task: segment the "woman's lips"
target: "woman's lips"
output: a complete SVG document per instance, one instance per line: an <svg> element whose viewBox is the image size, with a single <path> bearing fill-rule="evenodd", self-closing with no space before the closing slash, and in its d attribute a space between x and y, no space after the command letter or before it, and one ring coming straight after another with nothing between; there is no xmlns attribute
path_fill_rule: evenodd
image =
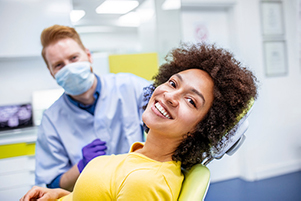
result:
<svg viewBox="0 0 301 201"><path fill-rule="evenodd" d="M171 116L167 110L158 102L156 102L152 108L155 113L162 117L169 118L167 119L172 119Z"/></svg>

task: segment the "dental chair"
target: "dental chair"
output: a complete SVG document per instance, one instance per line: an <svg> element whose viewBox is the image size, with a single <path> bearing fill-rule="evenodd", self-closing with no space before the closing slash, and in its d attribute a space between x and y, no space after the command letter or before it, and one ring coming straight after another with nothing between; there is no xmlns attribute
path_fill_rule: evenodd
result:
<svg viewBox="0 0 301 201"><path fill-rule="evenodd" d="M183 170L184 175L184 179L178 201L197 201L204 200L210 183L210 172L206 165L208 165L212 160L216 159L220 159L226 154L232 156L242 144L245 140L245 136L244 134L248 128L249 124L247 119L252 109L253 103L254 105L254 100L250 100L249 106L238 118L238 123L220 140L224 142L218 151L213 147L210 152L210 156L205 159L201 164L194 165L189 171ZM226 136L230 134L232 135L228 140Z"/></svg>

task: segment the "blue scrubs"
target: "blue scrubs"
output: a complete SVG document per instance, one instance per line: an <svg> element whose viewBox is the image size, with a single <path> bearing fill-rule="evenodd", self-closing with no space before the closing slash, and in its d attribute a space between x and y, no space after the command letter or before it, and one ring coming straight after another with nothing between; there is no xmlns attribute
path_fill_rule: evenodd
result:
<svg viewBox="0 0 301 201"><path fill-rule="evenodd" d="M108 74L100 77L101 87L100 94L95 106L94 115L87 111L73 104L65 93L48 109L44 113L41 124L38 131L38 137L36 145L36 184L48 184L59 175L66 172L82 158L81 148L98 138L107 142L107 146L106 155L127 153L131 144L137 141L143 141L142 120L143 92L143 88L149 85L150 82L134 75L125 73Z"/></svg>

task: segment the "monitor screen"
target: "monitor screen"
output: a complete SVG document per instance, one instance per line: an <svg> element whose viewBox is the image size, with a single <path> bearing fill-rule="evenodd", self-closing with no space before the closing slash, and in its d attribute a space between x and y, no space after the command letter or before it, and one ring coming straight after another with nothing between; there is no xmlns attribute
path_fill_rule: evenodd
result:
<svg viewBox="0 0 301 201"><path fill-rule="evenodd" d="M21 104L19 105L0 106L0 131L5 130L20 128L28 127L33 126L32 108L31 104Z"/></svg>

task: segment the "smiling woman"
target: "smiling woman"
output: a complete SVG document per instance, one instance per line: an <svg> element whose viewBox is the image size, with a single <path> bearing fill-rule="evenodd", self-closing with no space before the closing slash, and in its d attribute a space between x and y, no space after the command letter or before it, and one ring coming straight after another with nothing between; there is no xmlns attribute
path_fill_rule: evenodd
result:
<svg viewBox="0 0 301 201"><path fill-rule="evenodd" d="M134 143L129 153L120 155L102 156L93 159L85 168L78 179L72 193L61 189L50 189L35 187L26 194L21 200L28 200L35 198L70 200L177 200L179 195L183 179L181 167L188 169L194 165L202 162L203 157L207 155L211 146L217 146L219 141L227 130L236 123L236 118L242 111L248 107L249 100L257 97L256 79L252 73L235 60L232 54L222 49L218 49L214 46L201 44L189 45L184 44L172 51L167 58L167 63L161 66L158 73L155 77L154 87L150 88L151 96L142 117L149 129L146 144Z"/></svg>
<svg viewBox="0 0 301 201"><path fill-rule="evenodd" d="M184 133L189 133L193 132L196 126L205 116L212 105L214 84L212 78L204 71L197 69L189 69L173 75L169 80L156 88L142 117L144 123L154 131L162 136L169 135L174 137L181 141Z"/></svg>
<svg viewBox="0 0 301 201"><path fill-rule="evenodd" d="M200 163L210 154L210 148L213 147L218 151L220 148L221 139L230 127L231 129L237 122L237 116L243 112L247 108L252 97L256 100L257 92L256 77L246 67L242 66L240 62L236 60L232 54L224 49L215 47L214 45L196 44L197 45L182 44L181 46L172 50L166 57L167 62L159 68L159 72L154 78L154 86L156 87L168 81L175 74L190 69L198 69L206 72L213 81L214 85L214 100L211 107L206 116L196 127L195 131L185 135L184 139L174 152L172 157L174 161L182 161L182 167L188 169L195 164ZM150 88L149 95L154 88ZM227 138L231 138L230 134Z"/></svg>

